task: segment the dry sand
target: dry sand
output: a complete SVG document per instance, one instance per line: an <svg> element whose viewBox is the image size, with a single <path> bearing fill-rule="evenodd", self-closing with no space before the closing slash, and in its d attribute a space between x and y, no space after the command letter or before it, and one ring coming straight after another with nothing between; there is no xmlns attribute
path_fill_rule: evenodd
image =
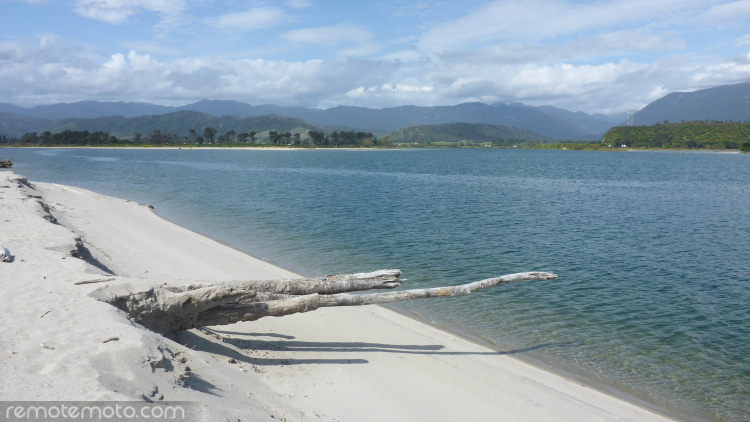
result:
<svg viewBox="0 0 750 422"><path fill-rule="evenodd" d="M12 171L0 171L0 245L9 249L15 261L0 264L0 380L0 400L188 400L202 403L206 420L371 421L515 421L519 420L652 421L668 419L619 399L379 307L331 308L309 313L183 332L170 340L132 323L117 309L90 296L96 289L132 286L133 282L181 284L209 280L294 278L294 274L244 254L159 218L148 207L77 188L43 183L28 183ZM109 280L90 284L74 284L86 280Z"/></svg>

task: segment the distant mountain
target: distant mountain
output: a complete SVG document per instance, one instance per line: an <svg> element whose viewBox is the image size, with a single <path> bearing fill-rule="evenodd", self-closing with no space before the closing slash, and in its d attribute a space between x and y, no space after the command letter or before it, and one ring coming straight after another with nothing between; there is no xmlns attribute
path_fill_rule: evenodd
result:
<svg viewBox="0 0 750 422"><path fill-rule="evenodd" d="M49 120L11 114L0 112L0 135L1 135L11 138L17 138L26 133L37 131L42 132L50 129L54 127L54 122Z"/></svg>
<svg viewBox="0 0 750 422"><path fill-rule="evenodd" d="M462 141L485 142L504 145L522 142L550 142L551 138L542 136L526 130L505 126L482 124L460 123L428 125L413 126L401 129L389 135L394 143L416 143L420 144L436 142L458 142Z"/></svg>
<svg viewBox="0 0 750 422"><path fill-rule="evenodd" d="M596 139L600 139L602 134L609 130L612 126L624 124L626 120L626 115L621 115L609 116L601 114L590 115L581 111L575 112L550 106L531 107L520 103L511 103L510 106L533 108L549 116L560 119L576 127L580 132L589 134L588 138Z"/></svg>
<svg viewBox="0 0 750 422"><path fill-rule="evenodd" d="M263 105L255 106L245 103L229 100L200 100L202 101L175 108L174 111L183 110L197 111L219 117L223 116L250 117L260 116L273 114L281 116L302 118L308 114L313 113L317 110L300 107L282 107L274 105Z"/></svg>
<svg viewBox="0 0 750 422"><path fill-rule="evenodd" d="M727 85L691 92L678 92L669 94L662 98L649 104L634 115L634 124L639 125L650 125L667 121L672 122L713 120L743 122L750 121L750 82L731 85Z"/></svg>
<svg viewBox="0 0 750 422"><path fill-rule="evenodd" d="M616 122L607 126L606 120L599 117L552 108L543 108L519 105L468 103L451 106L422 107L406 106L377 109L348 106L342 106L324 110L299 107L283 107L272 105L255 106L236 101L203 100L195 103L179 107L163 106L145 103L103 102L85 101L68 104L58 104L24 108L9 104L0 104L0 113L4 113L55 120L74 118L97 118L113 116L130 117L167 114L179 111L196 111L217 117L232 116L243 118L274 114L280 116L302 119L313 124L341 130L369 131L379 136L409 126L454 123L478 123L510 126L533 131L557 139L597 139Z"/></svg>
<svg viewBox="0 0 750 422"><path fill-rule="evenodd" d="M63 103L48 105L42 105L31 108L24 108L5 103L0 104L0 112L9 113L23 116L41 118L51 120L57 120L69 118L93 118L117 115L127 117L133 117L142 115L157 114L163 114L175 111L173 107L162 106L148 103L102 102L93 101L83 101L72 103Z"/></svg>

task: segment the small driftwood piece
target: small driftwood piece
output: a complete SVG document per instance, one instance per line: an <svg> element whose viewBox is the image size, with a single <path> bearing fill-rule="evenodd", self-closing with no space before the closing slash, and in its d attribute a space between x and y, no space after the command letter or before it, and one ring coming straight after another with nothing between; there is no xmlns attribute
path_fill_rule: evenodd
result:
<svg viewBox="0 0 750 422"><path fill-rule="evenodd" d="M382 270L377 272L329 276L318 278L296 280L250 281L221 283L214 285L193 285L179 288L162 286L152 288L146 291L111 297L108 302L127 312L130 317L146 327L159 332L167 333L206 326L225 325L243 321L252 321L268 316L281 316L311 311L324 307L381 304L417 299L465 296L475 291L519 281L544 281L557 279L557 275L545 272L531 272L512 274L455 286L376 293L354 294L348 293L376 289L390 289L400 286L400 270Z"/></svg>
<svg viewBox="0 0 750 422"><path fill-rule="evenodd" d="M115 280L115 278L107 278L105 279L101 279L85 280L79 281L74 283L74 285L80 285L91 284L107 282Z"/></svg>

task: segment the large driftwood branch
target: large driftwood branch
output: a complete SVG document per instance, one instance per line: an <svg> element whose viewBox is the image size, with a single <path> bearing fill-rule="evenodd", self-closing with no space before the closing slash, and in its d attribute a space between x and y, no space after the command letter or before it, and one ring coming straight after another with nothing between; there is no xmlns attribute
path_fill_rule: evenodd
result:
<svg viewBox="0 0 750 422"><path fill-rule="evenodd" d="M364 273L328 275L323 277L285 280L260 280L223 282L219 285L209 284L200 284L181 287L174 287L170 290L176 293L206 288L215 288L220 286L237 288L268 293L292 295L302 295L315 293L324 294L329 294L376 289L390 289L401 285L400 277L401 273L397 268Z"/></svg>
<svg viewBox="0 0 750 422"><path fill-rule="evenodd" d="M393 269L365 273L330 275L324 277L290 280L243 281L226 282L215 285L193 285L182 287L157 286L144 291L109 297L108 302L127 312L130 317L145 326L160 332L175 331L197 327L206 325L198 322L199 315L206 311L223 305L236 304L272 303L279 299L284 299L312 294L335 294L345 292L393 288L401 284L399 270Z"/></svg>
<svg viewBox="0 0 750 422"><path fill-rule="evenodd" d="M323 307L380 304L415 299L464 296L478 290L507 284L511 282L533 280L544 281L557 279L557 274L542 272L518 273L455 286L364 294L349 294L345 292L398 287L400 283L398 270L383 270L378 272L346 275L328 276L322 278L284 281L253 281L224 283L212 286L197 285L184 288L157 287L141 292L112 297L109 302L127 312L134 320L151 329L162 332L169 332L205 326L226 325L242 321L252 321L268 316L281 316L310 311Z"/></svg>

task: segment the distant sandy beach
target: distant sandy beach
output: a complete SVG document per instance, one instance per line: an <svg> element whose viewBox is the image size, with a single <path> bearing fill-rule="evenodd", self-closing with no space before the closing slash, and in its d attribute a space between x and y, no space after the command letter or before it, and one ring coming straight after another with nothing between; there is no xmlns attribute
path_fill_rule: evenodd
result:
<svg viewBox="0 0 750 422"><path fill-rule="evenodd" d="M380 307L329 308L308 313L182 332L171 340L129 321L123 312L90 296L97 289L159 284L182 285L202 281L298 278L296 274L252 257L162 219L146 206L74 187L29 181L9 170L0 173L0 244L11 252L12 262L0 263L0 380L0 400L56 400L189 401L201 403L206 421L514 421L665 421L671 419L623 400Z"/></svg>

